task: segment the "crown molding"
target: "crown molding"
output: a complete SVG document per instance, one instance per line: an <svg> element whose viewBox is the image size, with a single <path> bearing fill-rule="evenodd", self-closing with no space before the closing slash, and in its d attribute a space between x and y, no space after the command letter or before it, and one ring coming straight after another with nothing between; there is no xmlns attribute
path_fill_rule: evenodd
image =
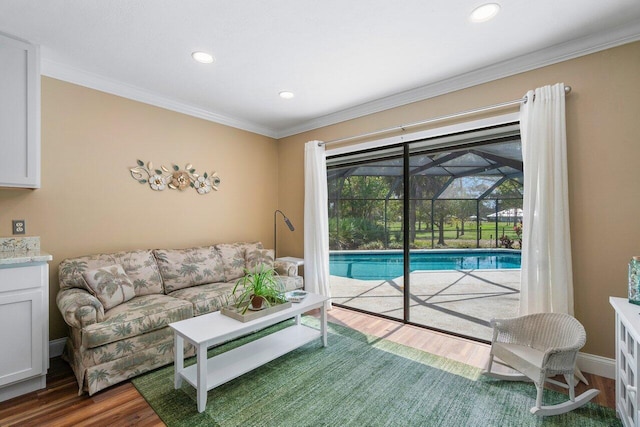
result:
<svg viewBox="0 0 640 427"><path fill-rule="evenodd" d="M362 104L317 118L279 132L275 135L278 139L327 126L416 102L503 78L604 50L625 44L640 40L640 19L624 26L576 39L476 70L414 89Z"/></svg>
<svg viewBox="0 0 640 427"><path fill-rule="evenodd" d="M263 126L244 120L209 111L200 107L156 94L147 90L64 64L55 61L47 57L45 48L41 60L41 71L43 75L155 106L235 128L277 139L286 137L420 101L557 63L636 41L640 40L640 19L626 25L566 42L509 60L410 90L372 101L310 120L283 130L278 130Z"/></svg>
<svg viewBox="0 0 640 427"><path fill-rule="evenodd" d="M257 125L250 122L230 117L173 99L159 95L138 87L134 86L48 59L44 52L41 61L41 74L50 77L140 102L177 112L220 124L274 138L276 137L276 132L272 129Z"/></svg>

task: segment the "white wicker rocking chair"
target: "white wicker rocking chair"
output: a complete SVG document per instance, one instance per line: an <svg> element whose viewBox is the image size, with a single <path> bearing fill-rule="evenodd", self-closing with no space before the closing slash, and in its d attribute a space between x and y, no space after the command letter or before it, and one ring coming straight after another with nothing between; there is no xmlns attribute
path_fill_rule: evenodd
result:
<svg viewBox="0 0 640 427"><path fill-rule="evenodd" d="M514 381L532 380L537 388L536 406L530 409L531 413L541 416L556 415L568 412L585 404L600 393L598 389L591 389L576 397L574 386L579 382L575 380L574 373L580 376L586 384L586 379L575 369L578 352L586 343L586 333L583 326L572 316L559 313L541 313L506 319L493 319L491 323L494 329L490 357L486 375L503 380ZM548 406L542 406L543 389L545 381L569 389L569 400L560 404ZM491 371L494 362L514 369L523 374L504 374ZM565 377L566 384L549 378L561 374ZM501 360L494 360L494 356Z"/></svg>

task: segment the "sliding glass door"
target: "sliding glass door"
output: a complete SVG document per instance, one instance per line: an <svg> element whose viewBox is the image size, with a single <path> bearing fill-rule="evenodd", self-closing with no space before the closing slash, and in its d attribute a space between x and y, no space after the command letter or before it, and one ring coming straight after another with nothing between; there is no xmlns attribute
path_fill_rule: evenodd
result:
<svg viewBox="0 0 640 427"><path fill-rule="evenodd" d="M523 174L519 134L507 135L502 133L499 138L489 138L450 148L432 148L419 143L409 146L410 170L408 199L410 208L408 220L411 267L408 318L410 322L461 335L487 340L491 339L490 319L496 317L510 317L518 315L519 295L519 242L514 227L518 227L517 211L521 213ZM495 210L509 207L517 215L507 219L495 216Z"/></svg>
<svg viewBox="0 0 640 427"><path fill-rule="evenodd" d="M328 158L331 293L335 304L483 340L491 338L490 318L517 315L519 300L519 276L521 236L523 170L518 124L485 129Z"/></svg>
<svg viewBox="0 0 640 427"><path fill-rule="evenodd" d="M402 147L392 147L381 151L357 153L328 160L329 225L331 290L334 303L397 319L404 319L404 255L403 158Z"/></svg>

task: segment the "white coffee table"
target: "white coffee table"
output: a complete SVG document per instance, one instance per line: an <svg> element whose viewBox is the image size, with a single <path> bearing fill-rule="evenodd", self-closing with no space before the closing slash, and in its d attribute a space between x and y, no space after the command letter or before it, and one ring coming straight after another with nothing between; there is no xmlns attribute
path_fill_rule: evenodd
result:
<svg viewBox="0 0 640 427"><path fill-rule="evenodd" d="M177 389L181 387L183 379L197 389L197 412L203 412L206 405L207 391L231 380L316 339L321 338L323 346L327 347L327 334L325 302L330 298L324 296L310 293L301 303L293 303L291 308L244 323L217 312L207 314L173 323L169 325L174 331L175 373L173 386ZM207 360L207 348L258 331L277 323L295 317L297 322L291 326L211 358ZM321 331L300 324L300 315L316 308L321 308ZM184 340L195 346L197 351L197 364L184 368Z"/></svg>

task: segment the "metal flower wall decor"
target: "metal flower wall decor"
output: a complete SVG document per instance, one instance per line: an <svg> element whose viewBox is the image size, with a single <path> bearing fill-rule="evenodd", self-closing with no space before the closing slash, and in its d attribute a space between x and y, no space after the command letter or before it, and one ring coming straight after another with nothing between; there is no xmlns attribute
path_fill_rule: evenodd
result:
<svg viewBox="0 0 640 427"><path fill-rule="evenodd" d="M177 165L173 165L171 169L161 165L160 169L154 169L152 162L148 162L146 166L143 161L137 160L138 167L130 168L131 176L141 184L148 184L152 190L158 191L162 191L167 188L182 191L188 188L192 188L196 190L198 194L208 194L212 189L217 191L221 181L216 172L212 172L211 174L205 173L201 175L195 173L196 171L191 164L187 164L182 171Z"/></svg>

